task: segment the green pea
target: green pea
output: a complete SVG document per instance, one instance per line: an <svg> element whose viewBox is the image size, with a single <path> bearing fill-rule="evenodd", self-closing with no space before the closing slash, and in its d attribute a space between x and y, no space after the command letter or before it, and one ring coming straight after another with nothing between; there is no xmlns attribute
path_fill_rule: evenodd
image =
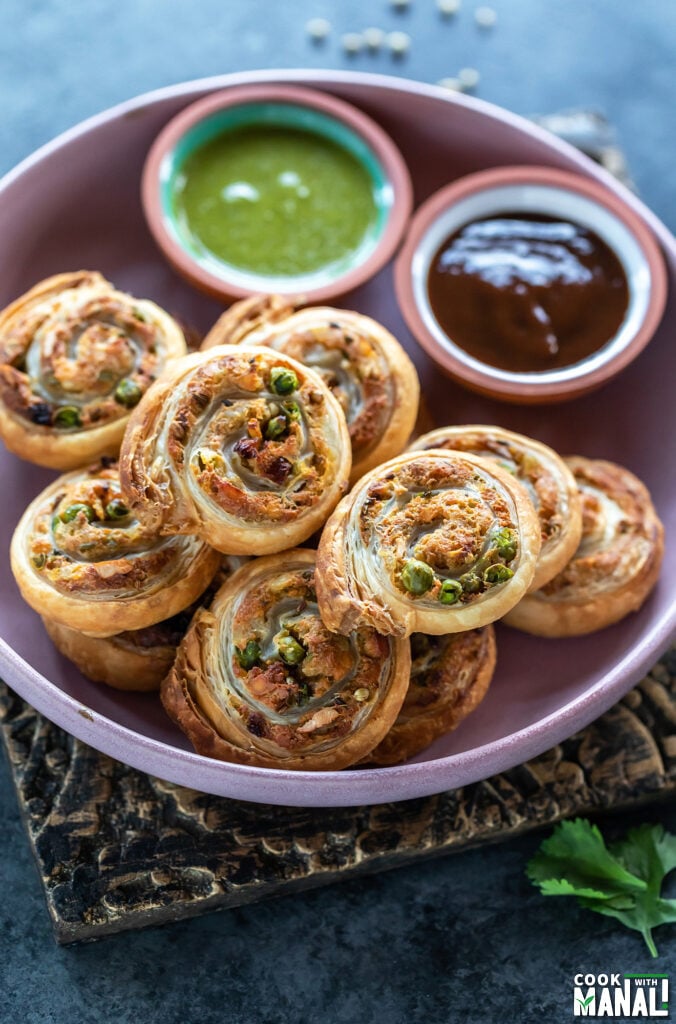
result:
<svg viewBox="0 0 676 1024"><path fill-rule="evenodd" d="M36 569L41 569L45 564L46 560L46 556L43 552L32 557L32 563Z"/></svg>
<svg viewBox="0 0 676 1024"><path fill-rule="evenodd" d="M250 639L242 650L235 645L235 651L237 659L241 667L247 671L254 667L254 666L259 659L261 654L261 649L258 643Z"/></svg>
<svg viewBox="0 0 676 1024"><path fill-rule="evenodd" d="M470 572L463 575L459 578L459 582L464 592L470 594L478 593L481 589L482 583L481 579L477 573Z"/></svg>
<svg viewBox="0 0 676 1024"><path fill-rule="evenodd" d="M442 584L438 597L439 601L443 604L449 605L457 602L463 593L463 587L459 582L452 580L445 580Z"/></svg>
<svg viewBox="0 0 676 1024"><path fill-rule="evenodd" d="M284 402L283 408L286 415L290 420L297 421L301 420L301 412L300 407L297 402L294 401Z"/></svg>
<svg viewBox="0 0 676 1024"><path fill-rule="evenodd" d="M123 379L118 385L114 393L114 400L126 408L132 408L136 406L142 397L142 391L138 384L128 379Z"/></svg>
<svg viewBox="0 0 676 1024"><path fill-rule="evenodd" d="M295 372L284 367L279 366L271 368L270 375L270 387L277 395L285 395L290 394L298 388L299 383L298 378Z"/></svg>
<svg viewBox="0 0 676 1024"><path fill-rule="evenodd" d="M106 505L105 509L106 519L121 519L127 517L129 514L129 509L121 499L113 499Z"/></svg>
<svg viewBox="0 0 676 1024"><path fill-rule="evenodd" d="M280 638L277 642L277 646L280 656L285 663L289 665L296 665L303 661L307 653L304 647L293 637L288 635Z"/></svg>
<svg viewBox="0 0 676 1024"><path fill-rule="evenodd" d="M288 421L285 415L279 415L270 419L267 423L265 429L265 437L269 440L275 440L283 436L288 427Z"/></svg>
<svg viewBox="0 0 676 1024"><path fill-rule="evenodd" d="M82 423L79 410L73 406L64 406L57 410L53 420L54 426L60 429L67 429L76 427L80 427Z"/></svg>
<svg viewBox="0 0 676 1024"><path fill-rule="evenodd" d="M500 563L496 563L488 567L484 573L484 578L488 583L495 584L504 583L514 576L514 572L507 566Z"/></svg>
<svg viewBox="0 0 676 1024"><path fill-rule="evenodd" d="M420 595L428 591L434 583L434 573L430 566L420 560L414 559L410 559L403 567L400 577L402 584L406 590L413 594Z"/></svg>
<svg viewBox="0 0 676 1024"><path fill-rule="evenodd" d="M66 523L70 522L76 519L79 514L83 513L89 523L96 519L96 515L93 508L87 504L81 503L73 503L66 508L59 516L61 522Z"/></svg>
<svg viewBox="0 0 676 1024"><path fill-rule="evenodd" d="M496 535L494 539L496 547L500 556L506 561L510 561L516 556L517 548L516 534L508 528L502 528Z"/></svg>

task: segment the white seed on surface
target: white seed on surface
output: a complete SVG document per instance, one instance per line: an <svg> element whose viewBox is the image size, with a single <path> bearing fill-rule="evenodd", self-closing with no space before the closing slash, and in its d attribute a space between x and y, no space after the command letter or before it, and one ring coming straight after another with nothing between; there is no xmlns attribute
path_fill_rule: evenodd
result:
<svg viewBox="0 0 676 1024"><path fill-rule="evenodd" d="M349 55L354 55L358 53L362 50L364 42L363 36L360 33L352 32L343 35L341 41L344 52Z"/></svg>
<svg viewBox="0 0 676 1024"><path fill-rule="evenodd" d="M446 77L438 80L437 84L442 87L452 91L461 91L461 83L457 77Z"/></svg>
<svg viewBox="0 0 676 1024"><path fill-rule="evenodd" d="M399 31L395 31L387 34L387 44L393 56L398 57L404 56L410 48L411 42L410 36L407 33Z"/></svg>
<svg viewBox="0 0 676 1024"><path fill-rule="evenodd" d="M480 75L477 69L469 67L459 69L457 76L461 86L461 88L467 90L476 88L480 80Z"/></svg>
<svg viewBox="0 0 676 1024"><path fill-rule="evenodd" d="M375 27L364 29L363 34L364 42L367 48L374 52L381 48L385 40L385 33L382 29Z"/></svg>
<svg viewBox="0 0 676 1024"><path fill-rule="evenodd" d="M312 18L306 22L305 28L307 33L315 43L325 40L331 30L331 23L327 20L323 18Z"/></svg>
<svg viewBox="0 0 676 1024"><path fill-rule="evenodd" d="M442 16L449 17L456 15L460 9L461 5L461 0L437 0L437 7Z"/></svg>
<svg viewBox="0 0 676 1024"><path fill-rule="evenodd" d="M482 28L490 28L494 26L497 20L497 13L493 8L486 6L476 8L475 13L475 20L477 25Z"/></svg>

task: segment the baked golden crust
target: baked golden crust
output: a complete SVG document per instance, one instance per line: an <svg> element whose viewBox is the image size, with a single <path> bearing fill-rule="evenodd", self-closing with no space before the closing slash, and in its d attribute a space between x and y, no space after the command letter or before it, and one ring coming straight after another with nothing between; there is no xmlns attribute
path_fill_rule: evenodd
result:
<svg viewBox="0 0 676 1024"><path fill-rule="evenodd" d="M531 582L540 545L540 525L525 488L509 473L492 462L466 453L436 450L401 455L366 475L337 508L325 526L318 548L317 596L322 616L328 628L346 634L363 622L388 635L407 636L416 631L436 635L477 628L501 617L521 599Z"/></svg>
<svg viewBox="0 0 676 1024"><path fill-rule="evenodd" d="M0 435L11 452L37 464L63 470L79 467L104 454L117 455L130 410L171 360L186 353L185 337L177 323L154 303L119 292L97 272L82 271L57 275L41 282L0 313Z"/></svg>
<svg viewBox="0 0 676 1024"><path fill-rule="evenodd" d="M344 417L336 400L316 373L287 356L262 347L220 346L179 359L149 390L131 416L120 455L122 486L131 508L150 528L164 535L197 534L225 554L265 554L283 550L308 538L321 526L345 490L350 469L350 444Z"/></svg>
<svg viewBox="0 0 676 1024"><path fill-rule="evenodd" d="M310 307L300 310L281 296L270 295L244 299L227 310L205 338L203 349L226 343L265 346L286 354L317 371L340 403L346 418L350 435L353 462L351 481L355 482L365 473L403 450L415 426L419 400L419 382L414 364L394 336L375 320L358 313L329 307Z"/></svg>
<svg viewBox="0 0 676 1024"><path fill-rule="evenodd" d="M231 577L218 592L210 608L199 610L179 650L174 666L162 685L161 694L165 709L187 735L199 753L242 764L298 770L338 770L356 762L378 744L393 723L405 697L410 668L409 641L383 637L367 626L345 637L329 633L318 614L315 591L315 551L298 549L251 561Z"/></svg>
<svg viewBox="0 0 676 1024"><path fill-rule="evenodd" d="M242 559L223 556L219 569L204 593L188 607L170 618L140 629L127 631L110 637L93 637L43 617L44 626L57 649L77 666L83 674L94 681L125 691L156 691L173 664L178 645L183 638L198 607L209 604L219 586L242 564Z"/></svg>
<svg viewBox="0 0 676 1024"><path fill-rule="evenodd" d="M151 625L182 611L203 592L218 568L221 556L213 549L195 537L161 538L141 524L124 504L116 462L104 459L100 464L59 477L29 505L16 528L10 548L12 570L23 597L40 615L93 636L108 636Z"/></svg>
<svg viewBox="0 0 676 1024"><path fill-rule="evenodd" d="M582 532L581 502L574 476L561 457L544 443L496 426L471 425L467 426L449 426L434 430L418 438L407 450L414 451L438 448L468 452L493 460L512 474L526 487L540 520L542 544L530 590L538 589L555 576L573 556L579 544Z"/></svg>
<svg viewBox="0 0 676 1024"><path fill-rule="evenodd" d="M496 658L495 630L491 624L478 629L435 637L415 633L411 637L412 666L409 685L404 703L394 724L379 745L364 759L364 763L384 766L402 762L425 749L437 739L455 729L480 703L486 695L495 670Z"/></svg>
<svg viewBox="0 0 676 1024"><path fill-rule="evenodd" d="M505 618L506 624L536 635L560 637L588 634L616 622L640 608L657 581L663 556L664 532L646 487L628 470L611 462L571 456L565 460L574 475L581 495L583 524L582 539L575 555L565 568L542 588L527 595Z"/></svg>

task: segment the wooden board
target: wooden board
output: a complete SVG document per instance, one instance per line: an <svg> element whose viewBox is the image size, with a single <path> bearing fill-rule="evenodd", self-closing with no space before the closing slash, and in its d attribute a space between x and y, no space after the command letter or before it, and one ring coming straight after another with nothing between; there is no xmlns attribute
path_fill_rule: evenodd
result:
<svg viewBox="0 0 676 1024"><path fill-rule="evenodd" d="M280 808L213 797L152 778L95 751L43 718L0 683L0 724L26 826L40 872L57 941L67 943L94 939L123 930L169 921L309 888L510 837L572 815L628 808L676 793L676 649L668 652L636 689L589 727L534 760L486 781L428 798L395 804L335 809Z"/></svg>

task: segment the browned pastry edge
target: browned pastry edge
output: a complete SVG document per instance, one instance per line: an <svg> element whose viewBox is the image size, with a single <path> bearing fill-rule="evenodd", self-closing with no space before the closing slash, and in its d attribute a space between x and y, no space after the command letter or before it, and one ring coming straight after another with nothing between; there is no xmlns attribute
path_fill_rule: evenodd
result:
<svg viewBox="0 0 676 1024"><path fill-rule="evenodd" d="M465 667L473 672L470 678L460 691L451 689L451 701L444 702L443 698L432 703L429 710L416 711L406 714L406 700L399 716L388 733L376 748L359 763L367 765L387 766L403 762L426 748L442 736L454 730L479 705L486 695L495 671L496 659L495 627L490 624L479 629L450 635L439 639L447 640L453 645L470 646L478 641L478 650L469 652ZM434 674L455 674L456 668L454 664L462 655L457 651L448 658L449 664L445 666L443 653L430 671ZM453 684L449 678L445 688Z"/></svg>
<svg viewBox="0 0 676 1024"><path fill-rule="evenodd" d="M103 638L89 636L42 616L42 621L49 636L59 651L76 665L87 678L122 691L139 692L158 691L161 682L173 664L176 648L172 645L165 645L144 649L134 649L131 645L122 643L118 636Z"/></svg>
<svg viewBox="0 0 676 1024"><path fill-rule="evenodd" d="M581 474L597 484L616 489L627 506L628 520L638 527L643 537L651 546L650 554L638 572L614 584L613 579L612 551L602 553L598 565L598 577L608 581L605 589L587 599L579 594L584 585L582 573L589 571L591 559L575 555L563 570L540 590L528 594L504 618L505 624L531 634L553 638L586 635L618 622L631 612L638 611L656 584L659 576L664 550L664 529L652 503L649 491L640 480L622 466L603 460L570 457L565 460L576 475ZM568 596L556 597L565 586L569 591Z"/></svg>

